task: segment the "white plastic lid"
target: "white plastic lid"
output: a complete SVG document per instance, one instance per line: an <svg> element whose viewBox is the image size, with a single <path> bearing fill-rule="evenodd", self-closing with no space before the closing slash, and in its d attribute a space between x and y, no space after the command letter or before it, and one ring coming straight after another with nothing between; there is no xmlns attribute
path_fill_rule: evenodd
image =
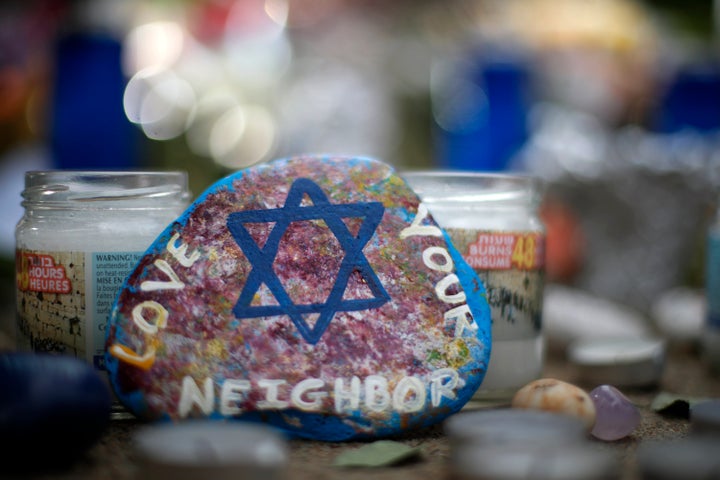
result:
<svg viewBox="0 0 720 480"><path fill-rule="evenodd" d="M684 439L651 441L642 443L637 449L637 461L642 480L704 480L714 478L720 478L720 458L718 454L720 450L720 438L709 438L705 439L688 437Z"/></svg>
<svg viewBox="0 0 720 480"><path fill-rule="evenodd" d="M289 458L286 440L280 432L269 426L236 421L191 420L179 424L167 423L148 426L141 429L134 435L134 451L139 461L138 479L167 479L179 480L205 478L216 480L240 480L254 478L281 479Z"/></svg>
<svg viewBox="0 0 720 480"><path fill-rule="evenodd" d="M601 384L609 384L619 387L643 387L655 385L660 381L664 368L666 352L665 340L648 337L635 337L633 338L608 338L586 339L575 341L568 348L568 359L576 367L577 373L581 380L588 383Z"/></svg>
<svg viewBox="0 0 720 480"><path fill-rule="evenodd" d="M690 411L691 434L711 434L720 437L720 399L711 399L702 401L691 406Z"/></svg>
<svg viewBox="0 0 720 480"><path fill-rule="evenodd" d="M543 443L563 444L574 443L587 438L587 430L583 422L578 418L547 411L504 408L479 410L461 412L449 417L444 423L444 430L450 440L451 445L466 445L472 443L486 445L524 444Z"/></svg>

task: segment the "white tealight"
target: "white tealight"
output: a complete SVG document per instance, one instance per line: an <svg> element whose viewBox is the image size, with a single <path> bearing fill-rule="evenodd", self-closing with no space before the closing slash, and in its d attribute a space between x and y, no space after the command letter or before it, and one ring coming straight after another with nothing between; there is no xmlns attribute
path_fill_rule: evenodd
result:
<svg viewBox="0 0 720 480"><path fill-rule="evenodd" d="M720 399L711 399L702 401L691 406L690 410L691 432L694 435L712 435L720 438Z"/></svg>
<svg viewBox="0 0 720 480"><path fill-rule="evenodd" d="M281 433L270 426L240 422L227 422L204 420L195 420L179 424L167 423L149 426L138 431L134 437L134 446L139 465L138 480L153 480L162 479L185 480L204 478L216 480L240 480L253 479L274 480L284 478L289 456L287 441Z"/></svg>
<svg viewBox="0 0 720 480"><path fill-rule="evenodd" d="M577 341L588 339L630 337L646 336L651 334L651 329L643 315L634 309L610 300L598 297L580 289L556 284L546 285L544 293L543 314L543 320L549 349L564 353L570 344Z"/></svg>
<svg viewBox="0 0 720 480"><path fill-rule="evenodd" d="M456 462L452 465L453 477L459 480L499 479L508 480L615 480L620 478L618 458L612 451L597 448L589 442L559 446L551 444L523 444L495 446L474 450L471 455L467 455L464 462Z"/></svg>
<svg viewBox="0 0 720 480"><path fill-rule="evenodd" d="M568 358L577 369L577 373L581 380L587 383L632 387L646 387L656 385L661 378L664 366L666 346L664 340L650 337L637 337L633 338L604 338L579 340L571 344L568 350Z"/></svg>
<svg viewBox="0 0 720 480"><path fill-rule="evenodd" d="M720 450L720 439L714 438L688 438L683 439L650 441L641 444L637 451L637 460L639 472L643 480L697 480L716 479L720 473L720 458L717 454Z"/></svg>
<svg viewBox="0 0 720 480"><path fill-rule="evenodd" d="M652 317L659 331L672 342L679 343L690 343L698 341L701 337L706 313L706 303L705 296L700 290L683 287L678 287L670 290L659 296L657 301L652 306Z"/></svg>
<svg viewBox="0 0 720 480"><path fill-rule="evenodd" d="M470 443L489 445L525 443L573 443L587 438L587 430L584 424L580 419L566 415L547 411L505 408L461 412L450 417L444 422L444 430L450 441L451 445L466 445Z"/></svg>
<svg viewBox="0 0 720 480"><path fill-rule="evenodd" d="M580 480L601 479L606 480L617 478L617 460L609 451L597 448L588 441L587 430L583 422L575 417L546 411L503 408L462 412L451 417L443 425L450 442L450 468L455 479L508 479Z"/></svg>

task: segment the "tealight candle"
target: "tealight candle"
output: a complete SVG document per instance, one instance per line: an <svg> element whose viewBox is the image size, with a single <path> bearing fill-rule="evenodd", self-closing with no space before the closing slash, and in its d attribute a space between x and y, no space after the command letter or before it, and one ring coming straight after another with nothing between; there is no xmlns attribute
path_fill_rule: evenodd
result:
<svg viewBox="0 0 720 480"><path fill-rule="evenodd" d="M597 384L609 384L617 386L640 387L646 387L656 385L659 381L664 370L666 346L664 340L650 337L639 337L635 338L604 338L579 340L571 344L568 350L568 358L577 370L577 374L583 382Z"/></svg>
<svg viewBox="0 0 720 480"><path fill-rule="evenodd" d="M575 480L606 479L617 478L617 462L610 451L593 448L588 440L586 425L578 418L546 411L509 409L491 409L462 412L449 418L444 425L450 444L450 468L455 479L478 479L501 478L510 480L531 478L551 480L571 479Z"/></svg>
<svg viewBox="0 0 720 480"><path fill-rule="evenodd" d="M548 443L559 444L573 443L587 439L587 429L583 421L579 418L548 411L502 408L498 409L486 409L460 412L447 419L444 424L444 430L450 441L451 446L455 451L459 447L470 444L493 445L501 445L519 443Z"/></svg>
<svg viewBox="0 0 720 480"><path fill-rule="evenodd" d="M169 423L147 426L139 430L133 437L134 452L138 460L138 480L153 480L162 479L185 480L204 478L215 480L237 480L254 479L273 480L284 478L289 456L289 451L286 440L279 431L267 425L236 421L228 422L205 420L192 420L179 424Z"/></svg>
<svg viewBox="0 0 720 480"><path fill-rule="evenodd" d="M483 479L523 480L527 479L544 480L612 480L620 478L618 460L612 451L598 449L587 443L569 445L537 444L533 445L523 444L515 444L507 446L493 446L476 450L464 458L465 462L452 465L453 478L460 480Z"/></svg>
<svg viewBox="0 0 720 480"><path fill-rule="evenodd" d="M699 402L691 406L690 411L690 415L691 427L690 432L694 435L714 435L720 437L720 399L713 399Z"/></svg>
<svg viewBox="0 0 720 480"><path fill-rule="evenodd" d="M717 454L720 450L720 439L692 438L688 437L683 439L647 441L639 446L637 452L637 462L640 475L643 480L704 480L718 477L720 470L720 458Z"/></svg>

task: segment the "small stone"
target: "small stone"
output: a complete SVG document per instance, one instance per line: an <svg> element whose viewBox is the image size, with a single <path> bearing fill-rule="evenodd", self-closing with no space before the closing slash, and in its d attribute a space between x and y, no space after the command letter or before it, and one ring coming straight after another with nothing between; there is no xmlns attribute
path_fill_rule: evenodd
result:
<svg viewBox="0 0 720 480"><path fill-rule="evenodd" d="M374 159L309 155L274 161L243 169L213 184L154 241L123 285L108 321L106 365L117 397L133 414L144 420L182 421L192 418L217 418L270 423L295 436L328 441L383 437L430 425L460 410L478 388L486 373L490 352L490 312L483 284L414 192L390 166Z"/></svg>
<svg viewBox="0 0 720 480"><path fill-rule="evenodd" d="M530 382L517 391L512 400L511 404L512 408L533 409L554 412L574 416L580 418L588 430L592 428L596 419L596 409L589 395L582 389L569 383L550 378L544 378Z"/></svg>
<svg viewBox="0 0 720 480"><path fill-rule="evenodd" d="M68 355L54 355L47 353L19 351L0 353L0 438L9 440L3 443L2 469L20 469L24 472L38 468L57 467L78 459L97 442L110 424L112 397L105 378L87 362ZM34 460L29 462L25 454L35 449L43 453Z"/></svg>
<svg viewBox="0 0 720 480"><path fill-rule="evenodd" d="M618 389L610 385L601 385L592 390L589 395L595 405L596 415L596 420L591 432L594 437L606 441L614 441L625 437L631 434L640 423L640 414L638 410L626 396L621 393Z"/></svg>

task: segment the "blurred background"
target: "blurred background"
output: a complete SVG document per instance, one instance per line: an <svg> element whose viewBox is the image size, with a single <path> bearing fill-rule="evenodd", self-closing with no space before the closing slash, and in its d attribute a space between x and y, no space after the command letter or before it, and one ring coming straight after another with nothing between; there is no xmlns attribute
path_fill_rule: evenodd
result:
<svg viewBox="0 0 720 480"><path fill-rule="evenodd" d="M402 170L437 168L530 173L546 181L546 194L542 212L548 228L547 278L649 313L660 296L677 287L702 288L706 232L713 219L720 176L720 5L708 0L122 0L4 0L0 5L0 245L3 314L13 315L14 228L23 211L19 200L26 169L182 169L188 171L195 196L220 177L255 163L299 153L332 153L375 156Z"/></svg>

